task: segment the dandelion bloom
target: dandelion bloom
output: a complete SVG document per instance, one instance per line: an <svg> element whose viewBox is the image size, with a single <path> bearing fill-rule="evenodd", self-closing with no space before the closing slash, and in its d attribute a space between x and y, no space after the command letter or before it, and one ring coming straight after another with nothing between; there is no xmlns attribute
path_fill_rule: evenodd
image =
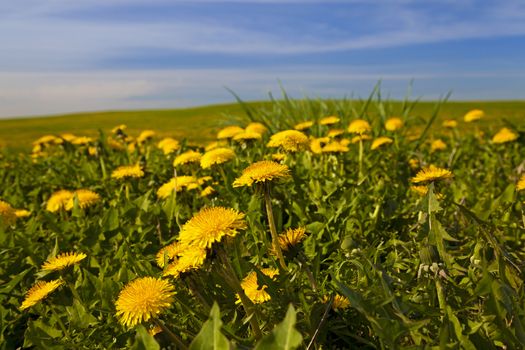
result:
<svg viewBox="0 0 525 350"><path fill-rule="evenodd" d="M516 190L518 191L525 190L525 174L523 174L518 182L516 186Z"/></svg>
<svg viewBox="0 0 525 350"><path fill-rule="evenodd" d="M98 152L98 149L96 147L92 146L91 146L89 147L88 148L88 154L91 156L97 156Z"/></svg>
<svg viewBox="0 0 525 350"><path fill-rule="evenodd" d="M257 276L256 272L252 271L241 281L241 286L244 292L248 298L252 303L257 304L263 303L271 299L270 295L264 290L268 287L266 285L260 286L258 285Z"/></svg>
<svg viewBox="0 0 525 350"><path fill-rule="evenodd" d="M222 164L233 159L235 155L234 151L228 148L217 148L207 152L201 157L200 164L203 169L207 169L212 167L213 165L217 165Z"/></svg>
<svg viewBox="0 0 525 350"><path fill-rule="evenodd" d="M162 150L165 155L172 153L180 148L180 142L170 137L167 137L158 142L157 147Z"/></svg>
<svg viewBox="0 0 525 350"><path fill-rule="evenodd" d="M307 149L309 145L309 141L307 136L301 132L296 130L286 130L277 133L271 136L270 140L267 145L269 147L280 147L284 150L288 152L296 152L303 149Z"/></svg>
<svg viewBox="0 0 525 350"><path fill-rule="evenodd" d="M111 131L111 133L116 134L123 132L128 127L124 124L120 124L122 125L115 126Z"/></svg>
<svg viewBox="0 0 525 350"><path fill-rule="evenodd" d="M180 192L185 188L190 189L198 187L197 180L194 176L179 176L173 178L168 182L162 185L157 191L157 196L163 199L167 198L171 195L173 191ZM196 186L190 186L194 184Z"/></svg>
<svg viewBox="0 0 525 350"><path fill-rule="evenodd" d="M259 140L263 137L262 136L260 133L247 131L243 131L243 132L236 134L233 138L234 141L257 140Z"/></svg>
<svg viewBox="0 0 525 350"><path fill-rule="evenodd" d="M176 166L182 165L190 163L199 163L201 159L202 155L201 153L191 150L189 150L177 156L174 160L173 165Z"/></svg>
<svg viewBox="0 0 525 350"><path fill-rule="evenodd" d="M428 186L424 185L413 185L409 188L416 193L421 196L425 196L428 192ZM444 197L443 194L439 193L435 193L435 196L439 199L443 198Z"/></svg>
<svg viewBox="0 0 525 350"><path fill-rule="evenodd" d="M372 138L371 136L366 134L363 134L361 135L354 136L351 140L351 143L354 144L358 143L362 141L371 140Z"/></svg>
<svg viewBox="0 0 525 350"><path fill-rule="evenodd" d="M15 214L17 218L21 218L28 217L32 214L31 213L29 210L23 209L15 209ZM1 208L0 210L1 212Z"/></svg>
<svg viewBox="0 0 525 350"><path fill-rule="evenodd" d="M71 141L70 142L75 145L86 145L94 142L94 139L90 137L84 136L78 136L80 137L76 137Z"/></svg>
<svg viewBox="0 0 525 350"><path fill-rule="evenodd" d="M419 166L419 160L415 158L412 158L408 160L408 161L410 168L414 170L418 168Z"/></svg>
<svg viewBox="0 0 525 350"><path fill-rule="evenodd" d="M73 192L66 190L60 190L58 191L53 193L48 200L46 204L46 210L50 212L56 212L60 210L61 209L65 208L70 199L73 197Z"/></svg>
<svg viewBox="0 0 525 350"><path fill-rule="evenodd" d="M322 137L318 138L313 138L310 142L310 151L316 154L321 154L324 146L325 145L329 142L330 142L330 138L328 137Z"/></svg>
<svg viewBox="0 0 525 350"><path fill-rule="evenodd" d="M336 116L328 116L319 120L319 124L322 125L331 125L336 124L340 122L340 118Z"/></svg>
<svg viewBox="0 0 525 350"><path fill-rule="evenodd" d="M397 117L394 117L387 119L385 123L385 129L388 131L395 131L403 127L404 124L403 120Z"/></svg>
<svg viewBox="0 0 525 350"><path fill-rule="evenodd" d="M190 246L183 246L182 251L176 259L170 264L168 266L164 272L164 276L171 276L177 278L182 274L200 268L204 263L206 259L207 255L206 249L200 247Z"/></svg>
<svg viewBox="0 0 525 350"><path fill-rule="evenodd" d="M442 124L442 127L449 128L456 128L458 124L456 120L446 119L448 120L444 120Z"/></svg>
<svg viewBox="0 0 525 350"><path fill-rule="evenodd" d="M208 186L202 190L200 194L201 197L207 197L216 192L214 188L210 186Z"/></svg>
<svg viewBox="0 0 525 350"><path fill-rule="evenodd" d="M227 146L227 142L223 141L214 141L210 143L205 147L205 150L206 152L209 151L216 149L220 147Z"/></svg>
<svg viewBox="0 0 525 350"><path fill-rule="evenodd" d="M267 160L263 160L255 163L251 165L244 169L240 177L236 179L233 183L233 187L250 186L254 183L261 183L290 177L290 171L287 165L280 164L272 161Z"/></svg>
<svg viewBox="0 0 525 350"><path fill-rule="evenodd" d="M156 256L156 260L157 264L160 268L164 268L166 264L164 263L174 260L177 256L183 252L183 247L185 247L179 243L181 242L176 241L160 249Z"/></svg>
<svg viewBox="0 0 525 350"><path fill-rule="evenodd" d="M280 162L283 161L286 157L286 155L282 153L274 153L276 154L272 154L271 157L274 161Z"/></svg>
<svg viewBox="0 0 525 350"><path fill-rule="evenodd" d="M66 141L68 142L72 142L76 137L74 134L68 133L62 133L61 135L60 133L60 138L61 138Z"/></svg>
<svg viewBox="0 0 525 350"><path fill-rule="evenodd" d="M53 280L48 282L44 281L40 281L35 284L26 294L25 298L20 307L20 310L24 310L36 304L44 299L51 293L63 284L63 281L56 279L58 280Z"/></svg>
<svg viewBox="0 0 525 350"><path fill-rule="evenodd" d="M340 309L342 310L347 308L350 307L350 303L349 299L345 297L338 294L336 294L333 299L332 306L331 306L334 311L336 311ZM323 298L323 303L328 303L331 297L325 296Z"/></svg>
<svg viewBox="0 0 525 350"><path fill-rule="evenodd" d="M83 209L99 202L101 199L100 195L90 190L84 189L79 189L81 190L76 190L66 204L65 209L69 210L73 209L74 205L74 199L76 195L78 201L78 205Z"/></svg>
<svg viewBox="0 0 525 350"><path fill-rule="evenodd" d="M444 150L447 148L447 144L442 140L441 139L437 139L431 143L431 152L440 151L440 150Z"/></svg>
<svg viewBox="0 0 525 350"><path fill-rule="evenodd" d="M268 131L267 127L261 123L257 122L252 122L246 126L245 131L248 132L256 132L262 135Z"/></svg>
<svg viewBox="0 0 525 350"><path fill-rule="evenodd" d="M81 261L87 257L87 255L83 253L66 252L49 259L42 265L41 269L45 271L57 271L62 270L69 266L73 265Z"/></svg>
<svg viewBox="0 0 525 350"><path fill-rule="evenodd" d="M220 130L217 135L217 139L221 140L224 139L230 139L234 137L236 135L240 133L244 132L244 129L238 126L233 125L235 126L228 126Z"/></svg>
<svg viewBox="0 0 525 350"><path fill-rule="evenodd" d="M480 119L484 117L484 113L483 111L478 109L474 109L465 114L464 119L465 122L472 122Z"/></svg>
<svg viewBox="0 0 525 350"><path fill-rule="evenodd" d="M327 134L326 136L330 138L333 138L342 135L344 133L344 129L330 129Z"/></svg>
<svg viewBox="0 0 525 350"><path fill-rule="evenodd" d="M305 231L306 231L304 227L300 227L295 229L291 228L287 229L284 233L278 235L278 241L280 248L281 246L282 251L286 251L300 243L306 236Z"/></svg>
<svg viewBox="0 0 525 350"><path fill-rule="evenodd" d="M108 146L112 149L115 150L123 150L125 149L125 145L118 141L110 137L108 137L106 141Z"/></svg>
<svg viewBox="0 0 525 350"><path fill-rule="evenodd" d="M53 135L45 135L41 137L33 142L33 145L40 145L57 144L62 143L62 140L59 138Z"/></svg>
<svg viewBox="0 0 525 350"><path fill-rule="evenodd" d="M173 285L168 281L152 277L138 278L127 284L121 291L115 304L117 310L116 315L119 319L120 323L128 327L132 327L157 316L169 308L174 300L173 296L175 293Z"/></svg>
<svg viewBox="0 0 525 350"><path fill-rule="evenodd" d="M224 236L235 236L239 230L243 230L247 227L243 213L233 209L218 206L220 207L215 207L205 208L195 215L187 222L183 226L179 234L179 240L185 245L198 247L204 249L211 247L213 243L221 241Z"/></svg>
<svg viewBox="0 0 525 350"><path fill-rule="evenodd" d="M383 145L392 143L393 141L391 138L387 137L378 137L373 141L371 146L371 150L374 150L378 148Z"/></svg>
<svg viewBox="0 0 525 350"><path fill-rule="evenodd" d="M322 149L322 153L344 153L349 151L349 149L347 145L345 145L338 141L332 141L324 146Z"/></svg>
<svg viewBox="0 0 525 350"><path fill-rule="evenodd" d="M500 144L514 141L518 139L519 135L513 131L505 127L501 129L493 136L492 141L493 143Z"/></svg>
<svg viewBox="0 0 525 350"><path fill-rule="evenodd" d="M148 140L152 138L155 134L156 133L152 130L143 130L137 138L137 142L139 143L143 143Z"/></svg>
<svg viewBox="0 0 525 350"><path fill-rule="evenodd" d="M437 167L433 165L431 165L425 168L424 168L417 173L416 176L411 179L411 182L416 183L421 183L437 181L452 178L453 174L449 170Z"/></svg>
<svg viewBox="0 0 525 350"><path fill-rule="evenodd" d="M351 122L348 128L348 132L353 133L359 134L363 134L371 131L371 127L367 120L360 119L356 119Z"/></svg>
<svg viewBox="0 0 525 350"><path fill-rule="evenodd" d="M135 164L137 165L125 166L121 166L116 169L112 172L111 177L116 179L133 178L139 178L144 176L144 172L140 166L141 165Z"/></svg>
<svg viewBox="0 0 525 350"><path fill-rule="evenodd" d="M306 121L299 123L294 126L294 129L300 131L305 130L311 128L314 124L314 122L312 121Z"/></svg>
<svg viewBox="0 0 525 350"><path fill-rule="evenodd" d="M15 222L17 218L16 211L15 209L11 207L11 205L5 202L0 200L0 217L2 220L4 224L9 225Z"/></svg>

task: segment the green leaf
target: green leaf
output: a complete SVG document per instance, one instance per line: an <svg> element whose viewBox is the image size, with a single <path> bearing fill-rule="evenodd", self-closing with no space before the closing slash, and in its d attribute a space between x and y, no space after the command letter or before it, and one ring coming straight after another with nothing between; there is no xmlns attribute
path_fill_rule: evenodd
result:
<svg viewBox="0 0 525 350"><path fill-rule="evenodd" d="M221 349L227 350L231 348L228 340L221 332L221 327L223 323L220 318L220 312L218 304L214 303L210 313L210 317L203 325L200 331L190 345L189 350L205 350L210 349L217 350Z"/></svg>
<svg viewBox="0 0 525 350"><path fill-rule="evenodd" d="M296 313L294 307L290 304L284 320L273 329L272 333L266 336L256 345L255 350L290 350L298 348L302 344L303 336L295 329L296 317Z"/></svg>
<svg viewBox="0 0 525 350"><path fill-rule="evenodd" d="M137 327L137 331L134 344L131 348L133 350L160 350L160 347L155 338L148 333L144 326L140 325L142 326Z"/></svg>
<svg viewBox="0 0 525 350"><path fill-rule="evenodd" d="M92 314L88 313L84 306L79 302L75 299L72 306L66 307L69 316L69 320L75 327L82 328L86 328L91 325L95 325L97 322L96 318Z"/></svg>
<svg viewBox="0 0 525 350"><path fill-rule="evenodd" d="M115 208L110 208L107 212L105 216L104 215L103 226L105 231L112 231L118 228L119 226L119 221L118 210Z"/></svg>

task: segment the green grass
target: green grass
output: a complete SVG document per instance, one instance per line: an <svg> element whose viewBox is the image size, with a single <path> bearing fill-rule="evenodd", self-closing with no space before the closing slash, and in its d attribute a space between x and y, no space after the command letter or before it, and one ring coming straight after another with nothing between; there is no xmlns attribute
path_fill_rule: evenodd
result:
<svg viewBox="0 0 525 350"><path fill-rule="evenodd" d="M216 130L230 117L241 117L244 113L241 105L235 103L214 105L194 108L162 110L116 111L69 114L57 116L39 117L0 120L0 145L17 150L29 150L32 141L45 134L58 134L66 132L82 135L92 136L97 134L99 130L107 131L119 124L127 124L129 135L136 135L143 129L153 129L161 136L172 136L180 139L184 138L200 143L214 138ZM493 121L500 119L503 126L503 118L520 127L525 126L525 101L513 101L491 102L470 101L468 102L449 102L442 106L438 121L449 118L460 119L469 109L478 108L486 110L487 118L480 125L494 125ZM416 104L412 114L425 119L431 115L436 102L421 102ZM245 104L252 108L261 108L265 109L270 107L269 102L249 102ZM401 102L392 102L389 107L393 111L400 111L402 107ZM368 113L376 113L371 108Z"/></svg>

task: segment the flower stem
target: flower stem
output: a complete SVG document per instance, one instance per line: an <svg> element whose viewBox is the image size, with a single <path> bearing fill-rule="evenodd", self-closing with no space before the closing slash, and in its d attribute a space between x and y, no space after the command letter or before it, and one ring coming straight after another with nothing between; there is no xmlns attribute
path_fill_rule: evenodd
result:
<svg viewBox="0 0 525 350"><path fill-rule="evenodd" d="M268 223L269 223L272 240L273 247L277 255L280 265L285 271L287 268L278 239L278 235L276 229L271 201L270 193L270 189L269 185L265 185L264 192L265 202L268 219Z"/></svg>
<svg viewBox="0 0 525 350"><path fill-rule="evenodd" d="M358 181L360 181L363 176L362 170L363 156L363 141L360 135L359 146L359 166Z"/></svg>
<svg viewBox="0 0 525 350"><path fill-rule="evenodd" d="M220 271L224 279L229 285L238 295L240 299L247 316L250 320L251 327L256 339L260 339L262 335L259 324L257 319L255 307L253 303L246 295L238 279L226 253L223 247L218 247L217 254L222 264L223 271Z"/></svg>
<svg viewBox="0 0 525 350"><path fill-rule="evenodd" d="M188 349L188 348L184 343L180 337L174 333L164 325L164 323L159 320L155 318L153 318L153 322L162 329L164 333L168 335L171 340L177 345L177 348L184 350Z"/></svg>

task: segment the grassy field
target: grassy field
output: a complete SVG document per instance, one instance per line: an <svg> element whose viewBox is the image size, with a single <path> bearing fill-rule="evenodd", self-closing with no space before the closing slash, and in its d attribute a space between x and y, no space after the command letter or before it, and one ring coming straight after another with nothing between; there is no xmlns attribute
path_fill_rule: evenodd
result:
<svg viewBox="0 0 525 350"><path fill-rule="evenodd" d="M143 129L153 129L161 136L172 136L179 139L188 138L195 142L201 142L213 139L215 131L229 118L242 116L244 112L240 104L234 103L183 109L161 110L115 111L71 114L56 116L24 118L0 120L0 146L6 146L15 150L29 150L32 141L45 134L58 134L66 132L82 135L93 136L97 134L99 129L107 131L118 124L127 124L129 135L136 135ZM475 108L483 109L487 115L480 125L488 125L503 124L503 118L522 128L525 124L525 101L503 101L499 102L475 101L466 102L448 102L442 106L438 121L446 119L459 119L469 110ZM430 116L435 106L435 102L421 102L416 104L412 112L413 115L426 119ZM250 102L245 104L250 108L271 109L271 104L267 102ZM402 108L402 102L392 102L389 107L396 115Z"/></svg>

